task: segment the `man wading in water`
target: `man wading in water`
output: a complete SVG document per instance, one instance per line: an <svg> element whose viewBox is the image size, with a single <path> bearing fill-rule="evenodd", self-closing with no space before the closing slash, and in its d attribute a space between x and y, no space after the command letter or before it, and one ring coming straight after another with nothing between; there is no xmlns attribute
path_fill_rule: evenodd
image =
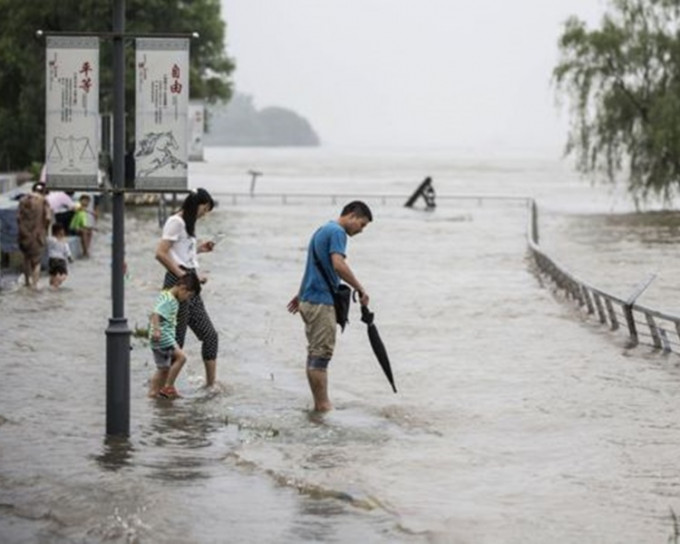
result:
<svg viewBox="0 0 680 544"><path fill-rule="evenodd" d="M314 400L314 410L323 412L331 410L332 406L328 397L327 368L333 354L336 338L336 318L332 293L328 284L319 268L321 266L332 283L337 288L340 278L360 293L360 304L368 305L369 297L364 288L345 261L346 254L347 236L353 236L361 232L372 220L372 214L368 206L360 201L352 201L344 207L338 219L330 221L318 229L310 240L305 270L298 294L287 304L288 311L294 314L299 311L305 325L305 331L308 344L306 370L308 380Z"/></svg>

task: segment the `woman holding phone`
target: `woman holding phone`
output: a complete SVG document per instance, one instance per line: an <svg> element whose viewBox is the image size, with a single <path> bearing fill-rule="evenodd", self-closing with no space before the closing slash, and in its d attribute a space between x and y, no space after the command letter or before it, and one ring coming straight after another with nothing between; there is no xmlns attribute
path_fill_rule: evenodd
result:
<svg viewBox="0 0 680 544"><path fill-rule="evenodd" d="M197 258L198 253L211 252L215 244L211 241L198 242L195 233L195 222L212 210L215 203L206 189L199 188L191 191L183 202L179 211L169 217L165 223L155 254L156 258L166 269L163 288L168 289L175 285L179 277L188 274L195 274L203 284L208 278L198 272L199 265ZM177 320L176 338L180 347L184 347L187 325L202 343L202 353L206 374L206 386L213 386L216 378L216 363L218 348L218 335L207 312L200 294L180 303Z"/></svg>

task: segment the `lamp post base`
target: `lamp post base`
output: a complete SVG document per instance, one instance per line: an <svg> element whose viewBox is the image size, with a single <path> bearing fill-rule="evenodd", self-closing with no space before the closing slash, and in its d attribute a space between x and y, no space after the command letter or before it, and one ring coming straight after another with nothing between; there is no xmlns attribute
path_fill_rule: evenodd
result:
<svg viewBox="0 0 680 544"><path fill-rule="evenodd" d="M130 408L130 340L131 332L125 318L110 318L108 327L106 331L107 340L106 381L106 435L129 436Z"/></svg>

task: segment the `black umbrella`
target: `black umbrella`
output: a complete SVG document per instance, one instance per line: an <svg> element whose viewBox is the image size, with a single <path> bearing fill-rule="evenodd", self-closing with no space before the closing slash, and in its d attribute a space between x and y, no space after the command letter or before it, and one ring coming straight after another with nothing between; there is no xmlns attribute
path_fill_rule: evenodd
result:
<svg viewBox="0 0 680 544"><path fill-rule="evenodd" d="M377 328L374 323L374 313L369 310L367 306L361 306L361 311L362 315L361 320L368 325L367 331L371 346L394 392L397 393L397 390L395 386L389 359L384 345L381 339Z"/></svg>

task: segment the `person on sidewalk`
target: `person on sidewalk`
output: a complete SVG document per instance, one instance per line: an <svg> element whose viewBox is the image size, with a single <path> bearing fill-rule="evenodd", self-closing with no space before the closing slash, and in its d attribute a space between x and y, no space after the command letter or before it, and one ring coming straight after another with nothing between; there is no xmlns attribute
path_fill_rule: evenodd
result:
<svg viewBox="0 0 680 544"><path fill-rule="evenodd" d="M18 241L19 248L23 256L23 271L26 286L37 289L40 276L41 261L46 247L48 231L51 219L50 207L45 197L47 187L41 182L35 182L32 187L32 192L21 197L17 211Z"/></svg>
<svg viewBox="0 0 680 544"><path fill-rule="evenodd" d="M151 349L157 369L151 379L148 396L153 397L160 396L171 399L179 398L180 396L175 387L175 381L186 360L186 355L177 342L176 336L177 316L180 304L201 293L201 285L196 275L185 275L178 279L174 286L161 292L156 301L150 319L149 333Z"/></svg>
<svg viewBox="0 0 680 544"><path fill-rule="evenodd" d="M336 337L336 317L332 292L324 276L331 278L333 285L337 286L341 278L360 294L360 303L368 306L369 296L345 260L346 254L347 237L361 233L372 219L372 213L367 205L360 201L353 201L346 205L342 210L339 218L328 222L316 231L309 242L305 270L298 293L292 299L287 306L289 312L294 314L299 312L304 323L307 342L306 374L313 398L315 411L324 412L331 410L332 406L328 396L327 368L334 352Z"/></svg>

